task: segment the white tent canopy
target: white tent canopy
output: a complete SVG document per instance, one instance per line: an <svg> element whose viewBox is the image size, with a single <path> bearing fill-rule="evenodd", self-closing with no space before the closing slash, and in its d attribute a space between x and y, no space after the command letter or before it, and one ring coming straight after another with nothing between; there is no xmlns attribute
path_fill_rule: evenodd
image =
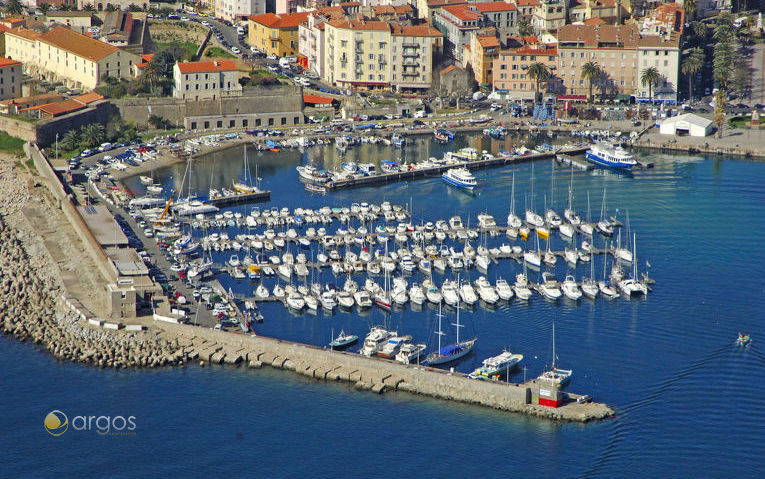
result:
<svg viewBox="0 0 765 479"><path fill-rule="evenodd" d="M660 123L660 133L670 135L687 135L699 137L703 137L712 134L713 130L712 121L697 115L691 113L687 113L666 119Z"/></svg>

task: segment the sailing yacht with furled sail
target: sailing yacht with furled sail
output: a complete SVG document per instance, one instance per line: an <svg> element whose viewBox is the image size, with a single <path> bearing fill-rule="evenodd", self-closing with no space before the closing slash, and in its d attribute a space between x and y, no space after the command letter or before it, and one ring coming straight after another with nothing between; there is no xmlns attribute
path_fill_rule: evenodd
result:
<svg viewBox="0 0 765 479"><path fill-rule="evenodd" d="M544 226L544 220L541 215L540 215L534 211L534 185L535 181L534 172L534 164L532 161L531 186L531 208L526 210L525 215L526 222L536 227Z"/></svg>
<svg viewBox="0 0 765 479"><path fill-rule="evenodd" d="M243 194L251 194L259 192L260 190L257 186L252 184L252 178L250 173L249 166L247 159L247 149L245 144L244 147L244 152L243 156L244 160L244 176L243 181L239 182L234 181L232 185L233 189L238 193ZM260 179L256 177L256 183Z"/></svg>
<svg viewBox="0 0 765 479"><path fill-rule="evenodd" d="M557 359L555 351L555 325L553 321L552 334L553 332L553 357L551 369L542 373L538 378L538 380L550 382L555 384L562 385L569 381L572 375L572 370L565 370L556 367L556 361Z"/></svg>
<svg viewBox="0 0 765 479"><path fill-rule="evenodd" d="M441 347L441 336L446 334L442 331L441 322L443 316L440 305L438 314L439 322L439 329L436 333L438 336L438 348L436 352L429 354L423 364L428 366L444 364L451 362L461 358L468 354L473 348L477 340L477 337L467 341L460 342L459 335L460 328L465 326L459 324L459 302L457 302L456 309L457 309L456 322L452 324L456 327L456 343Z"/></svg>
<svg viewBox="0 0 765 479"><path fill-rule="evenodd" d="M512 176L511 199L510 211L507 218L507 224L508 228L519 228L522 226L522 222L520 218L515 214L515 198L514 194L515 182L515 173L513 172Z"/></svg>

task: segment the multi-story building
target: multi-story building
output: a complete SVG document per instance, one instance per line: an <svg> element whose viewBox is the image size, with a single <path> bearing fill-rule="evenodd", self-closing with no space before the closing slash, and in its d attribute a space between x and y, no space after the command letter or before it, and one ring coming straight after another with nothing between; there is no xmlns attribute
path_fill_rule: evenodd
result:
<svg viewBox="0 0 765 479"><path fill-rule="evenodd" d="M325 23L330 19L326 16L318 13L314 13L309 15L305 21L299 24L299 35L298 42L299 48L298 63L305 68L323 78L325 69ZM338 7L327 7L330 8L340 8Z"/></svg>
<svg viewBox="0 0 765 479"><path fill-rule="evenodd" d="M445 6L436 11L434 18L434 25L443 33L445 49L446 53L451 55L456 59L458 63L465 63L464 51L464 47L471 44L471 35L479 31L481 27L482 14L472 10L468 4L461 5Z"/></svg>
<svg viewBox="0 0 765 479"><path fill-rule="evenodd" d="M495 92L512 99L533 99L537 82L527 76L527 68L534 63L540 63L546 66L551 76L540 85L540 92L557 93L560 87L558 78L555 76L558 52L556 47L542 44L535 44L500 51L493 64L493 87Z"/></svg>
<svg viewBox="0 0 765 479"><path fill-rule="evenodd" d="M565 25L558 31L558 53L557 72L568 95L589 95L589 83L581 74L582 66L590 61L596 63L603 73L602 77L593 81L593 94L612 96L619 95L635 95L638 91L638 43L640 39L636 24L617 26L603 24L599 25Z"/></svg>
<svg viewBox="0 0 765 479"><path fill-rule="evenodd" d="M552 33L557 32L559 28L566 24L567 12L567 4L566 0L539 0L538 4L534 7L531 24L535 31L539 34L544 32L548 32Z"/></svg>
<svg viewBox="0 0 765 479"><path fill-rule="evenodd" d="M493 62L497 56L501 46L499 41L495 35L486 35L472 34L470 49L472 59L470 63L473 69L475 80L483 87L490 86L493 78Z"/></svg>
<svg viewBox="0 0 765 479"><path fill-rule="evenodd" d="M503 43L509 37L517 34L517 17L518 11L515 5L512 3L500 1L477 3L470 5L471 10L476 11L483 16L482 26L495 28L499 38Z"/></svg>
<svg viewBox="0 0 765 479"><path fill-rule="evenodd" d="M684 25L685 16L685 12L682 6L677 3L667 3L660 6L651 11L645 16L640 25L640 35L665 35L673 32L682 33Z"/></svg>
<svg viewBox="0 0 765 479"><path fill-rule="evenodd" d="M391 86L396 91L406 90L429 89L433 81L433 53L442 51L442 34L434 28L427 25L412 26L404 25L391 25L391 48L390 55L392 59Z"/></svg>
<svg viewBox="0 0 765 479"><path fill-rule="evenodd" d="M240 76L234 62L230 60L216 60L204 62L197 62L175 63L173 71L174 75L173 94L175 98L199 100L211 99L215 100L222 97L237 96L242 95L242 87L238 80Z"/></svg>
<svg viewBox="0 0 765 479"><path fill-rule="evenodd" d="M22 66L21 62L3 57L0 57L0 100L4 100L21 96L22 86Z"/></svg>
<svg viewBox="0 0 765 479"><path fill-rule="evenodd" d="M638 43L638 59L637 80L647 68L654 67L659 73L659 83L653 86L650 92L648 86L639 81L637 100L649 101L652 93L653 101L660 101L672 104L677 103L677 94L681 53L680 48L680 34L676 32L671 32L664 35L646 35L641 37Z"/></svg>
<svg viewBox="0 0 765 479"><path fill-rule="evenodd" d="M594 18L601 18L608 23L614 22L617 18L619 7L616 0L571 0L568 5L568 12L569 22L583 22L586 20Z"/></svg>
<svg viewBox="0 0 765 479"><path fill-rule="evenodd" d="M90 89L95 88L104 77L123 78L128 79L132 77L133 64L141 63L141 58L137 55L120 49L109 44L75 32L61 26L57 26L43 34L38 34L22 28L9 30L6 34L6 53L8 57L22 62L26 73L54 81L64 81L70 86Z"/></svg>
<svg viewBox="0 0 765 479"><path fill-rule="evenodd" d="M530 23L533 16L534 9L539 5L539 0L514 0L514 3L517 9L519 18L526 18Z"/></svg>
<svg viewBox="0 0 765 479"><path fill-rule="evenodd" d="M268 13L249 17L249 43L264 53L281 57L294 56L299 52L298 32L300 23L306 21L309 16L308 12L280 15Z"/></svg>
<svg viewBox="0 0 765 479"><path fill-rule="evenodd" d="M245 19L254 15L258 15L266 13L266 0L215 0L214 5L215 17L234 22Z"/></svg>
<svg viewBox="0 0 765 479"><path fill-rule="evenodd" d="M306 4L306 0L276 0L275 5L275 14L284 14L295 13L299 11L305 11Z"/></svg>
<svg viewBox="0 0 765 479"><path fill-rule="evenodd" d="M434 51L441 51L442 34L428 25L415 26L393 25L380 21L350 20L330 20L325 24L326 59L323 80L336 85L366 88L390 88L395 90L410 89L429 89L432 81L432 64Z"/></svg>
<svg viewBox="0 0 765 479"><path fill-rule="evenodd" d="M417 0L414 2L417 10L417 17L428 20L433 23L435 17L435 13L441 8L447 6L461 5L468 3L468 0Z"/></svg>

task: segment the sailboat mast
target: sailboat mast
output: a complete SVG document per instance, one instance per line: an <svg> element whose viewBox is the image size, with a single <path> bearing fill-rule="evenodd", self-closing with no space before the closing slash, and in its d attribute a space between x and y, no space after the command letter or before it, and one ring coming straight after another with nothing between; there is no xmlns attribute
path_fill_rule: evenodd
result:
<svg viewBox="0 0 765 479"><path fill-rule="evenodd" d="M552 368L554 371L555 367L556 356L555 345L555 325L554 320L552 325L553 337L553 351Z"/></svg>
<svg viewBox="0 0 765 479"><path fill-rule="evenodd" d="M511 203L510 210L511 214L515 215L515 203L514 194L515 176L515 172L513 172L512 177L511 198Z"/></svg>
<svg viewBox="0 0 765 479"><path fill-rule="evenodd" d="M633 259L632 257L633 263L633 278L636 282L637 280L637 266L636 245L636 238L634 232L633 234Z"/></svg>

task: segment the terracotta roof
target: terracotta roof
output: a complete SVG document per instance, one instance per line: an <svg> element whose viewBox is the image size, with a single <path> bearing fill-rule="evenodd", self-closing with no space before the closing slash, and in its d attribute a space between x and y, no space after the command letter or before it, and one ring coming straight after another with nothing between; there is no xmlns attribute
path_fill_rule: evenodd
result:
<svg viewBox="0 0 765 479"><path fill-rule="evenodd" d="M606 23L604 19L597 17L593 17L595 18L589 18L583 21L583 24L591 26L607 24Z"/></svg>
<svg viewBox="0 0 765 479"><path fill-rule="evenodd" d="M500 47L500 44L497 38L493 36L478 36L477 40L480 45L484 48Z"/></svg>
<svg viewBox="0 0 765 479"><path fill-rule="evenodd" d="M141 57L144 62L150 62L152 59L154 55L155 54L142 54Z"/></svg>
<svg viewBox="0 0 765 479"><path fill-rule="evenodd" d="M0 56L0 68L15 66L17 66L21 65L21 62Z"/></svg>
<svg viewBox="0 0 765 479"><path fill-rule="evenodd" d="M403 4L405 5L401 5L395 6L393 7L396 13L400 14L404 14L408 13L413 12L413 10L412 6L408 4Z"/></svg>
<svg viewBox="0 0 765 479"><path fill-rule="evenodd" d="M46 14L47 17L91 17L93 12L83 11L59 11L49 10Z"/></svg>
<svg viewBox="0 0 765 479"><path fill-rule="evenodd" d="M422 37L442 37L443 35L440 31L435 28L428 25L409 26L407 25L390 25L392 33L392 35L397 36Z"/></svg>
<svg viewBox="0 0 765 479"><path fill-rule="evenodd" d="M501 1L492 2L476 3L472 6L481 12L490 12L511 11L518 10L514 4Z"/></svg>
<svg viewBox="0 0 765 479"><path fill-rule="evenodd" d="M538 0L515 0L516 5L519 7L531 7L538 6L539 4Z"/></svg>
<svg viewBox="0 0 765 479"><path fill-rule="evenodd" d="M464 69L463 69L459 67L454 64L453 64L446 67L440 71L440 74L446 74L454 70L458 70L464 72Z"/></svg>
<svg viewBox="0 0 765 479"><path fill-rule="evenodd" d="M283 14L279 15L272 13L267 13L248 17L253 21L269 28L286 29L297 29L299 24L307 20L308 16L313 12L298 12L300 13Z"/></svg>
<svg viewBox="0 0 765 479"><path fill-rule="evenodd" d="M54 117L58 116L85 108L85 104L73 99L72 99L26 108L19 111L35 110L39 110L48 114Z"/></svg>
<svg viewBox="0 0 765 479"><path fill-rule="evenodd" d="M636 47L639 38L637 26L633 24L616 26L603 24L605 25L564 25L559 29L558 34L559 48L609 48Z"/></svg>
<svg viewBox="0 0 765 479"><path fill-rule="evenodd" d="M342 7L338 6L330 6L328 7L324 7L317 9L315 13L328 17L333 18L340 17L344 17L345 13Z"/></svg>
<svg viewBox="0 0 765 479"><path fill-rule="evenodd" d="M440 7L447 5L453 5L466 4L468 0L427 0L427 6L431 8L435 8Z"/></svg>
<svg viewBox="0 0 765 479"><path fill-rule="evenodd" d="M372 10L375 15L393 15L396 13L392 5L378 5L378 6L374 6L373 5Z"/></svg>
<svg viewBox="0 0 765 479"><path fill-rule="evenodd" d="M31 30L29 30L23 27L17 27L9 30L7 33L24 38L28 40L37 40L40 36L40 34Z"/></svg>
<svg viewBox="0 0 765 479"><path fill-rule="evenodd" d="M379 21L349 20L334 20L327 22L332 26L339 29L360 30L385 31L389 31L389 25L387 22Z"/></svg>
<svg viewBox="0 0 765 479"><path fill-rule="evenodd" d="M512 51L512 53L522 55L557 55L557 47L544 47L534 48L526 46L518 48Z"/></svg>
<svg viewBox="0 0 765 479"><path fill-rule="evenodd" d="M348 7L361 6L361 4L360 2L352 1L348 1L350 2L345 2L337 4L341 7Z"/></svg>
<svg viewBox="0 0 765 479"><path fill-rule="evenodd" d="M224 71L236 71L237 68L233 60L215 60L214 61L200 62L193 62L177 63L180 73L184 74L193 73L204 73Z"/></svg>
<svg viewBox="0 0 765 479"><path fill-rule="evenodd" d="M75 55L94 61L98 61L119 50L118 48L109 44L75 32L62 26L58 26L39 36L39 41L46 43L67 51Z"/></svg>
<svg viewBox="0 0 765 479"><path fill-rule="evenodd" d="M84 94L74 97L73 99L82 103L87 104L104 99L104 96L98 93L94 92Z"/></svg>
<svg viewBox="0 0 765 479"><path fill-rule="evenodd" d="M36 101L57 100L62 99L63 95L53 92L48 93L17 98L0 101L0 104L5 105L17 105L29 103Z"/></svg>
<svg viewBox="0 0 765 479"><path fill-rule="evenodd" d="M679 47L679 41L680 35L674 32L668 37L661 35L646 35L642 36L639 40L639 47Z"/></svg>
<svg viewBox="0 0 765 479"><path fill-rule="evenodd" d="M10 27L6 26L7 25L0 24L0 33L3 33L10 30Z"/></svg>
<svg viewBox="0 0 765 479"><path fill-rule="evenodd" d="M470 21L477 20L482 18L482 14L470 10L469 5L453 5L443 7L442 10L446 11L456 18L462 21Z"/></svg>
<svg viewBox="0 0 765 479"><path fill-rule="evenodd" d="M304 103L317 104L327 105L331 104L334 100L333 98L314 95L308 94L304 94Z"/></svg>

